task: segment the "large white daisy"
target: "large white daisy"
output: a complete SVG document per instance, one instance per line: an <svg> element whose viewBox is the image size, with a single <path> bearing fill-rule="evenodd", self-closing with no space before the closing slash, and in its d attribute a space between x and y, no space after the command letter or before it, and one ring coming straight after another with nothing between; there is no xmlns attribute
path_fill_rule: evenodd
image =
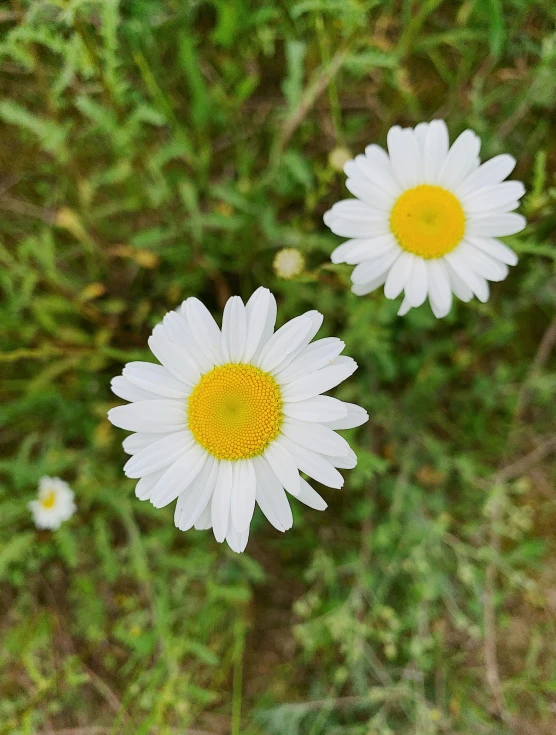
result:
<svg viewBox="0 0 556 735"><path fill-rule="evenodd" d="M357 366L353 359L341 355L345 345L340 339L329 337L312 342L324 319L317 310L296 317L274 332L277 310L275 299L268 289L259 288L245 305L237 295L229 299L224 309L222 331L206 308L196 297L185 300L179 309L168 313L149 338L149 348L162 365L145 362L127 363L121 376L112 379L112 391L130 404L110 409L108 417L115 426L136 432L123 441L124 450L132 455L124 469L128 477L137 479L136 496L160 508L177 499L174 524L182 530L212 528L217 542L226 539L233 551L244 551L256 502L273 526L283 532L294 523L286 491L314 509L325 510L326 502L301 476L300 472L329 487L340 488L344 481L337 468L353 468L358 460L346 441L335 430L356 427L369 419L364 408L322 395L350 376Z"/></svg>
<svg viewBox="0 0 556 735"><path fill-rule="evenodd" d="M346 163L347 187L357 199L339 201L324 216L324 223L337 235L352 238L335 249L331 256L332 262L356 265L351 275L354 293L364 295L383 285L386 298L395 299L404 291L404 298L398 313L403 316L410 308L422 305L428 296L432 310L437 317L443 317L450 311L453 294L466 303L474 295L484 303L489 297L488 281L501 281L507 276L508 266L517 264L516 254L497 238L514 234L522 230L526 224L524 217L513 212L525 190L521 181L503 182L515 167L515 160L508 154L499 155L481 165L479 159L480 139L470 130L463 131L450 148L447 126L442 120L435 120L412 128L391 127L387 135L388 154L378 145L368 145L364 154Z"/></svg>

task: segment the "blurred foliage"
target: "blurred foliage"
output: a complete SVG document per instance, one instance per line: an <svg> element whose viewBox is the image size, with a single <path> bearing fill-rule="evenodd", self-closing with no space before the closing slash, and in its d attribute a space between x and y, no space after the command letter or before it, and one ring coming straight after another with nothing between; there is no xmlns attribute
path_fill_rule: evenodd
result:
<svg viewBox="0 0 556 735"><path fill-rule="evenodd" d="M552 735L556 730L556 667L553 461L556 364L549 348L556 303L556 8L551 0L188 0L15 0L0 7L0 263L1 407L0 514L0 734L67 733L246 735ZM194 293L217 312L231 292L247 297L257 285L271 286L280 301L280 321L314 306L325 314L324 334L340 334L361 368L338 394L369 409L370 424L350 433L360 459L342 491L323 491L330 507L324 515L294 504L294 529L282 537L257 515L246 555L236 556L203 532L181 533L174 528L172 507L160 511L136 500L123 472L122 433L106 422L106 410L116 403L108 383L126 361L147 358L146 336L167 310ZM402 319L380 293L359 300L349 293L349 268L330 265L328 255L339 241L322 226L322 213L345 193L341 162L373 140L382 143L391 123L413 124L436 117L447 118L453 136L469 125L483 137L483 158L506 151L518 157L516 177L526 181L528 230L509 241L521 258L506 282L495 285L490 303L460 304L439 323L425 306ZM78 513L56 533L35 531L27 507L41 475L61 475L75 488ZM291 283L273 275L272 260L282 246L300 249L307 271Z"/></svg>

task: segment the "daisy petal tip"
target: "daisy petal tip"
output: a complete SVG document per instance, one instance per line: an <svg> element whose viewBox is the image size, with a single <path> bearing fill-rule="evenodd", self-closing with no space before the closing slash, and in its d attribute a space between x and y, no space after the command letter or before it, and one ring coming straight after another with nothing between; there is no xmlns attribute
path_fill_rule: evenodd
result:
<svg viewBox="0 0 556 735"><path fill-rule="evenodd" d="M407 300L405 297L397 313L397 316L402 317L406 315L411 309L412 308L410 304Z"/></svg>

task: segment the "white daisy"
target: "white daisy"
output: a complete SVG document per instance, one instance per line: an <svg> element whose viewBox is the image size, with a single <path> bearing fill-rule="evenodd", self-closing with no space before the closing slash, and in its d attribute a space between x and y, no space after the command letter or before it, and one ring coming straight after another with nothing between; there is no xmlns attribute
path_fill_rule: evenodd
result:
<svg viewBox="0 0 556 735"><path fill-rule="evenodd" d="M275 299L268 289L259 288L245 305L237 295L229 299L224 310L222 331L199 299L189 297L177 311L169 312L154 330L148 344L161 365L143 362L128 363L119 377L112 379L112 391L131 404L110 409L108 417L115 426L135 432L123 442L124 450L132 456L123 469L129 478L137 478L136 496L160 508L177 499L174 524L182 530L212 528L217 542L226 539L233 551L244 551L256 502L272 525L283 532L294 523L285 490L314 509L325 510L326 502L300 475L300 471L329 487L340 488L344 481L337 468L353 468L358 460L346 441L334 431L359 426L369 418L364 408L321 395L349 377L358 367L352 358L341 356L345 344L337 338L324 338L310 344L322 324L322 315L314 310L295 318L274 332L277 311Z"/></svg>
<svg viewBox="0 0 556 735"><path fill-rule="evenodd" d="M273 262L273 266L276 274L280 277L286 280L294 278L302 273L305 266L305 261L301 252L294 248L284 248L277 253Z"/></svg>
<svg viewBox="0 0 556 735"><path fill-rule="evenodd" d="M37 499L30 501L29 506L33 516L34 522L37 528L54 530L58 529L62 522L68 520L74 513L76 509L73 492L67 483L59 478L53 478L44 476L39 481L39 489Z"/></svg>
<svg viewBox="0 0 556 735"><path fill-rule="evenodd" d="M392 127L387 135L388 154L378 145L367 146L365 153L346 163L347 189L358 198L337 202L324 216L324 222L336 235L352 238L332 252L332 262L356 265L352 273L352 291L361 296L383 285L386 298L393 299L406 292L398 314L403 315L412 307L421 306L428 296L432 310L437 317L443 317L450 311L453 293L466 303L474 295L484 303L489 297L488 281L501 281L507 276L508 266L517 264L516 254L497 238L517 233L527 225L524 217L513 212L525 190L521 181L502 182L515 167L515 159L505 153L479 165L480 139L470 130L463 131L450 148L446 124L439 119L410 128Z"/></svg>

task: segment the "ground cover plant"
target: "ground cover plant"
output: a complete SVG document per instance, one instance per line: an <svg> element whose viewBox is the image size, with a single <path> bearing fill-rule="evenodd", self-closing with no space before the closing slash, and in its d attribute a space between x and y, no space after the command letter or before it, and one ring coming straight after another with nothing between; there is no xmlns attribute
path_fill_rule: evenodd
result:
<svg viewBox="0 0 556 735"><path fill-rule="evenodd" d="M556 731L556 683L554 526L556 339L556 9L550 0L424 0L297 0L182 2L175 0L13 0L0 8L0 372L0 734L371 735L550 735ZM282 536L256 512L246 553L238 555L203 531L181 532L174 527L172 506L158 510L138 500L123 473L122 431L109 424L106 411L118 404L109 382L130 360L151 360L146 339L163 316L189 296L198 296L216 315L233 293L246 298L260 285L273 289L282 322L314 307L325 315L321 336L340 336L361 367L335 394L368 410L371 420L348 434L360 461L341 490L319 489L329 506L323 514L293 503L294 527ZM398 318L398 305L377 292L361 298L349 293L351 266L329 262L340 240L323 225L322 214L347 193L342 165L372 142L383 144L391 124L412 125L436 118L447 119L452 139L468 126L482 138L482 160L506 151L519 160L514 175L528 189L521 208L529 227L507 241L521 258L506 280L493 286L489 302L456 303L441 321L425 305ZM29 505L43 476L63 478L75 492L76 513L55 531L35 529ZM279 277L272 264L282 248L299 249L302 272L290 279Z"/></svg>

